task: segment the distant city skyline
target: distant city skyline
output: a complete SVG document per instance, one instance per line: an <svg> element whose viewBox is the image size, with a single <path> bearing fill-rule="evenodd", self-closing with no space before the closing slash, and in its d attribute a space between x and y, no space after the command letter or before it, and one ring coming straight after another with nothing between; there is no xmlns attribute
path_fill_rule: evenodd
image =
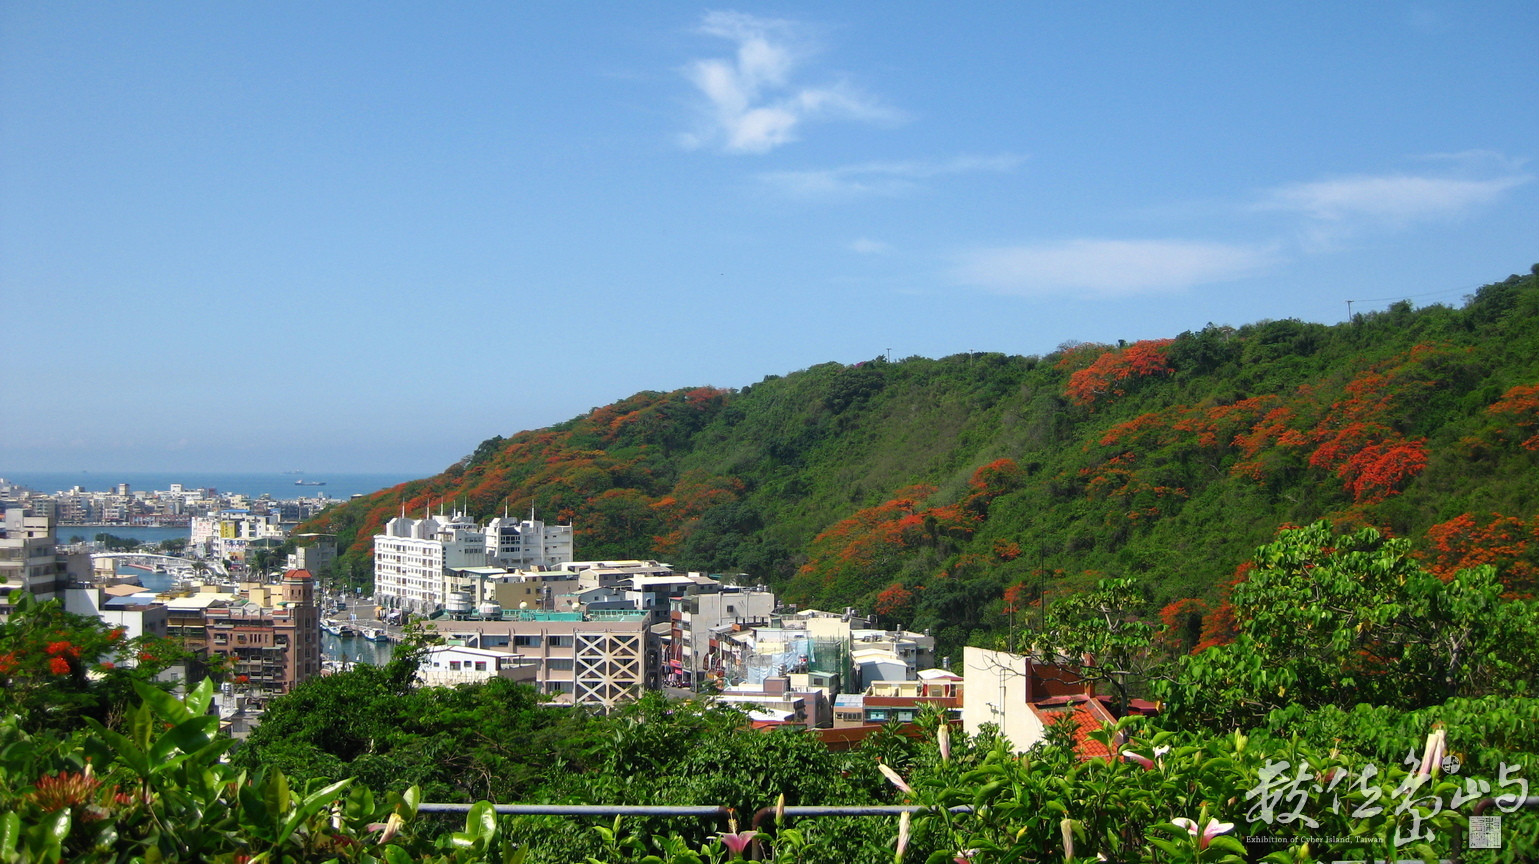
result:
<svg viewBox="0 0 1539 864"><path fill-rule="evenodd" d="M6 409L0 412L0 475L63 471L436 473L490 437L553 424L641 390L743 385L824 362L982 351L1041 355L1068 340L1116 342L1278 317L1330 322L1395 301L1448 302L1539 261L1539 188L1532 159L1539 130L1539 6L1522 2L1070 7L780 3L773 6L447 6L399 3L216 5L0 4L0 320L7 322Z"/></svg>

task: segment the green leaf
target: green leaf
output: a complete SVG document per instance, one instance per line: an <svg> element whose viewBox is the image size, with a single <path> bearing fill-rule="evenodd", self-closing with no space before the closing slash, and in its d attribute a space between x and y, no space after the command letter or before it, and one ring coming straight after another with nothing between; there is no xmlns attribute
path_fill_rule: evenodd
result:
<svg viewBox="0 0 1539 864"><path fill-rule="evenodd" d="M383 854L386 864L415 864L414 858L399 846L389 845L383 848Z"/></svg>
<svg viewBox="0 0 1539 864"><path fill-rule="evenodd" d="M96 731L97 735L111 747L121 761L142 778L148 779L152 773L149 760L145 752L128 738L107 728L93 718L87 717L83 720Z"/></svg>
<svg viewBox="0 0 1539 864"><path fill-rule="evenodd" d="M175 724L186 720L190 715L186 706L170 694L159 688L141 681L133 680L133 687L145 704L149 705L156 715L164 721Z"/></svg>
<svg viewBox="0 0 1539 864"><path fill-rule="evenodd" d="M187 712L192 716L202 716L207 713L214 691L212 679L204 678L187 696L184 702Z"/></svg>
<svg viewBox="0 0 1539 864"><path fill-rule="evenodd" d="M10 853L14 851L20 835L21 823L19 814L13 811L0 816L0 854Z"/></svg>
<svg viewBox="0 0 1539 864"><path fill-rule="evenodd" d="M483 800L473 804L466 816L466 833L484 839L489 839L495 834L497 829L495 808L491 803Z"/></svg>
<svg viewBox="0 0 1539 864"><path fill-rule="evenodd" d="M186 720L174 726L159 737L151 749L150 760L158 765L169 759L174 751L180 750L184 754L191 754L197 752L211 743L214 739L211 733L218 727L218 717L206 716L198 716Z"/></svg>
<svg viewBox="0 0 1539 864"><path fill-rule="evenodd" d="M1247 853L1246 847L1238 840L1232 837L1225 835L1214 836L1210 841L1209 848L1216 848L1243 856Z"/></svg>

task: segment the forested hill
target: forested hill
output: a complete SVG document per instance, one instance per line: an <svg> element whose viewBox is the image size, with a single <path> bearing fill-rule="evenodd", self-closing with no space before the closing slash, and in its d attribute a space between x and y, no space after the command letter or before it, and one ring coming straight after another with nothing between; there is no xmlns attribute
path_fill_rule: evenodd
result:
<svg viewBox="0 0 1539 864"><path fill-rule="evenodd" d="M1496 562L1513 591L1532 592L1539 555L1539 282L1533 274L1482 287L1462 308L1397 306L1332 326L1285 320L1183 333L1174 338L1115 345L1075 344L1043 357L990 353L821 365L734 391L700 388L641 393L553 427L490 439L441 475L388 489L328 511L303 528L337 532L347 550L339 566L356 578L369 571L370 536L403 506L414 515L443 500L483 519L510 510L575 524L580 558L656 557L682 568L747 573L777 586L793 601L830 607L858 606L909 626L933 627L949 646L1021 618L1041 595L1075 590L1101 575L1134 575L1146 586L1151 607L1200 613L1219 595L1252 550L1282 526L1326 518L1344 526L1371 524L1416 541L1434 570Z"/></svg>

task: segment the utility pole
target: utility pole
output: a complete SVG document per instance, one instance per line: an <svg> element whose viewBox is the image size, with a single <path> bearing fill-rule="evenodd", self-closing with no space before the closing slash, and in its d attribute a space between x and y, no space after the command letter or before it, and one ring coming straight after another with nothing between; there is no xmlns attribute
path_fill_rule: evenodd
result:
<svg viewBox="0 0 1539 864"><path fill-rule="evenodd" d="M1352 322L1352 305L1355 301L1349 299L1345 301L1347 306L1348 316L1347 322L1350 323Z"/></svg>

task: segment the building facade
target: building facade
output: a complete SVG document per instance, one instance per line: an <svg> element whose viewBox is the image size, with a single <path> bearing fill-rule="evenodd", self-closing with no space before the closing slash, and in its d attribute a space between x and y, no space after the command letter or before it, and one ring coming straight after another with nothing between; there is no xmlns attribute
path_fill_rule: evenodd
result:
<svg viewBox="0 0 1539 864"><path fill-rule="evenodd" d="M515 520L505 516L491 519L484 529L488 563L513 568L553 567L573 560L573 530L571 525L550 525L538 520Z"/></svg>
<svg viewBox="0 0 1539 864"><path fill-rule="evenodd" d="M448 639L461 641L468 646L507 652L534 666L534 686L559 701L607 708L637 698L643 690L659 687L657 645L645 620L645 612L596 613L586 616L576 613L517 612L502 620L465 619L432 621L427 625Z"/></svg>
<svg viewBox="0 0 1539 864"><path fill-rule="evenodd" d="M486 536L477 525L462 514L457 513L451 516L431 516L421 519L399 516L387 522L384 533L374 536L375 599L384 607L428 614L445 607L450 591L445 579L449 570L484 567L487 563Z"/></svg>
<svg viewBox="0 0 1539 864"><path fill-rule="evenodd" d="M285 694L302 682L320 674L322 662L318 610L314 602L314 580L308 571L295 570L285 573L272 597L273 605L244 602L209 605L201 611L208 655L226 658L230 665L230 674L257 699Z"/></svg>

